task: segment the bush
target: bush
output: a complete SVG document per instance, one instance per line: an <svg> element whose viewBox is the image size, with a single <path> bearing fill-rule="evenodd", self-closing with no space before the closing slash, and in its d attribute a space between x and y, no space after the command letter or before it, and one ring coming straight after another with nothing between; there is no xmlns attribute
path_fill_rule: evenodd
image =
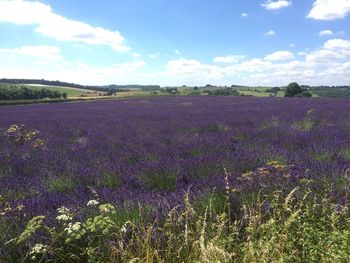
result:
<svg viewBox="0 0 350 263"><path fill-rule="evenodd" d="M312 93L307 90L304 88L300 87L298 83L294 82L292 82L286 87L285 92L285 97L312 97Z"/></svg>
<svg viewBox="0 0 350 263"><path fill-rule="evenodd" d="M312 97L312 93L308 91L305 91L301 93L295 95L294 97Z"/></svg>
<svg viewBox="0 0 350 263"><path fill-rule="evenodd" d="M290 83L287 87L285 91L285 97L293 97L298 94L302 93L303 91L299 85L299 84L295 82L291 82L293 83Z"/></svg>
<svg viewBox="0 0 350 263"><path fill-rule="evenodd" d="M215 96L238 96L240 95L238 91L232 88L224 88L226 89L222 89L212 90L208 91L208 95Z"/></svg>

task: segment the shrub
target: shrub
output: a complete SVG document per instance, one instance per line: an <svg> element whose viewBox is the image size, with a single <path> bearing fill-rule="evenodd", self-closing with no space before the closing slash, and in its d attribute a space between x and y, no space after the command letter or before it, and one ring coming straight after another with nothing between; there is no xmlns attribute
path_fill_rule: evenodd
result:
<svg viewBox="0 0 350 263"><path fill-rule="evenodd" d="M304 88L300 87L298 83L294 82L292 82L286 87L285 92L285 97L312 97L312 93L308 91Z"/></svg>

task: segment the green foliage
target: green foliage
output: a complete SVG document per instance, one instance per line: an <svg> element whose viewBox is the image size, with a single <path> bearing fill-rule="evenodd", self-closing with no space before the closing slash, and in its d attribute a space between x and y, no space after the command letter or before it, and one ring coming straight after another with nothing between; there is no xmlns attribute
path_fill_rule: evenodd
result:
<svg viewBox="0 0 350 263"><path fill-rule="evenodd" d="M348 206L340 207L331 201L326 191L319 195L313 194L307 185L302 185L285 194L280 191L254 195L247 203L243 199L240 207L241 215L237 214L233 217L229 200L234 195L239 199L243 196L238 189L233 189L227 184L226 193L214 192L190 203L189 193L185 193L183 208L175 207L162 222L151 224L141 221L132 221L127 218L118 216L119 209L110 204L99 205L97 200L89 200L88 207L93 213L82 221L77 221L69 209L63 207L58 210L57 222L61 226L51 227L44 225L44 217L36 217L31 220L23 232L13 240L18 244L28 244L29 248L25 257L36 262L52 261L97 262L287 262L348 262L350 258L350 212ZM39 229L47 233L43 243L30 242Z"/></svg>
<svg viewBox="0 0 350 263"><path fill-rule="evenodd" d="M53 99L66 98L65 94L58 91L45 88L37 89L39 88L34 88L26 86L6 85L1 85L0 88L0 101L24 100L28 100L41 99L48 98Z"/></svg>
<svg viewBox="0 0 350 263"><path fill-rule="evenodd" d="M162 169L146 171L142 174L142 178L146 183L149 187L150 189L167 190L173 191L177 188L177 183L178 171L174 170L169 170L161 168Z"/></svg>
<svg viewBox="0 0 350 263"><path fill-rule="evenodd" d="M69 192L74 189L74 182L72 178L68 176L64 176L60 177L49 177L47 180L47 188L49 192L60 192L62 193Z"/></svg>
<svg viewBox="0 0 350 263"><path fill-rule="evenodd" d="M99 204L99 200L90 200L85 207L74 211L64 207L58 208L54 226L46 224L44 216L37 216L30 220L24 230L5 243L6 250L10 246L13 250L4 258L5 262L161 262L168 263L185 262L307 262L350 262L350 207L347 198L342 206L330 198L335 189L348 192L349 183L345 180L336 186L328 181L313 183L312 180L300 179L294 189L283 188L283 184L289 177L290 166L277 161L271 161L264 166L235 178L224 170L224 189L208 189L191 201L189 190L185 192L182 205L177 206L155 221L146 219L148 208L137 207L133 204L124 204L124 207L117 207L111 204ZM4 219L12 210L23 209L6 207L3 212L0 205L0 235L5 227ZM257 192L248 192L249 186L258 183L263 187ZM234 188L229 184L232 178L241 181L240 188ZM23 251L22 255L14 251Z"/></svg>
<svg viewBox="0 0 350 263"><path fill-rule="evenodd" d="M166 90L162 90L165 92L169 94L171 94L175 95L179 93L179 92L178 88L174 87L170 88L171 87L167 87L167 88L164 89Z"/></svg>
<svg viewBox="0 0 350 263"><path fill-rule="evenodd" d="M285 92L285 97L294 97L294 96L303 92L302 88L300 87L298 83L294 82L291 83L286 87Z"/></svg>
<svg viewBox="0 0 350 263"><path fill-rule="evenodd" d="M99 180L99 184L100 186L109 188L114 189L118 187L119 183L119 178L118 174L115 174L108 171L106 171L102 173L100 178Z"/></svg>
<svg viewBox="0 0 350 263"><path fill-rule="evenodd" d="M204 132L202 133L209 132L226 132L230 130L230 127L226 125L222 124L220 124L212 123L202 127L201 126L198 132Z"/></svg>
<svg viewBox="0 0 350 263"><path fill-rule="evenodd" d="M273 88L266 89L266 92L272 93L276 93L282 90L281 89L280 87L271 87Z"/></svg>
<svg viewBox="0 0 350 263"><path fill-rule="evenodd" d="M336 98L350 98L350 88L349 86L331 87L326 86L322 87L316 87L312 88L312 92L321 97Z"/></svg>
<svg viewBox="0 0 350 263"><path fill-rule="evenodd" d="M312 93L309 91L303 86L299 86L299 84L295 82L292 82L286 87L285 92L285 97L312 97Z"/></svg>
<svg viewBox="0 0 350 263"><path fill-rule="evenodd" d="M35 233L37 231L43 227L43 225L45 218L44 216L36 216L29 221L26 227L23 232L19 235L19 237L15 239L16 243L18 244L23 242L27 240L32 237Z"/></svg>
<svg viewBox="0 0 350 263"><path fill-rule="evenodd" d="M350 258L350 247L347 245L350 240L350 231L343 226L350 225L348 219L349 215L348 208L344 208L341 212L337 211L336 205L327 200L326 196L322 197L319 201L316 201L314 196L308 191L297 192L301 191L297 188L285 196L278 192L256 203L252 206L247 208L246 212L250 218L247 228L248 234L251 238L249 242L245 242L243 248L245 261L250 262L266 262L270 261L281 262L347 262ZM262 214L261 207L265 202L269 202L271 214L262 221L264 214Z"/></svg>
<svg viewBox="0 0 350 263"><path fill-rule="evenodd" d="M348 161L350 161L350 150L349 148L345 148L340 151L340 152L344 159Z"/></svg>
<svg viewBox="0 0 350 263"><path fill-rule="evenodd" d="M318 152L313 154L312 155L312 156L315 160L323 162L328 161L330 161L332 158L332 154L331 154L327 152Z"/></svg>
<svg viewBox="0 0 350 263"><path fill-rule="evenodd" d="M295 121L292 126L296 129L302 131L311 131L315 124L315 121L313 116L314 112L313 108L306 113L306 117L301 120Z"/></svg>
<svg viewBox="0 0 350 263"><path fill-rule="evenodd" d="M36 99L34 100L14 100L0 101L0 106L4 106L19 105L33 104L48 103L52 103L67 102L72 100L66 99ZM73 100L76 101L80 101L78 100Z"/></svg>
<svg viewBox="0 0 350 263"><path fill-rule="evenodd" d="M296 94L295 97L312 97L312 93L309 91L303 91L303 92Z"/></svg>
<svg viewBox="0 0 350 263"><path fill-rule="evenodd" d="M294 128L299 130L302 131L310 131L313 127L314 123L313 120L305 118L306 119L303 119L299 121L294 122L293 125Z"/></svg>
<svg viewBox="0 0 350 263"><path fill-rule="evenodd" d="M208 92L208 95L215 96L240 96L240 93L236 90L232 88L227 88L223 89L219 89L206 91Z"/></svg>

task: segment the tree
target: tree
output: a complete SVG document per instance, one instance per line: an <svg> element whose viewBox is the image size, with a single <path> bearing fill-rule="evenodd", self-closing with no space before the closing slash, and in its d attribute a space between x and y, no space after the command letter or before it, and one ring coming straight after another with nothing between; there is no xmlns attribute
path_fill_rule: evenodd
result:
<svg viewBox="0 0 350 263"><path fill-rule="evenodd" d="M301 93L295 95L295 97L312 97L312 93L311 92L306 90L307 91L304 91Z"/></svg>
<svg viewBox="0 0 350 263"><path fill-rule="evenodd" d="M302 93L304 90L300 87L298 83L294 82L290 83L287 87L285 91L285 97L293 97L298 94Z"/></svg>

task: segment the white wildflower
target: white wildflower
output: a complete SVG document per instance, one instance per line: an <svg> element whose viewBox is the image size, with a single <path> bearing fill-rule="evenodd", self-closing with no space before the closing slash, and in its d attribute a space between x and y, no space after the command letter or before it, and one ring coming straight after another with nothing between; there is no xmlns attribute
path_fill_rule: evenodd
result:
<svg viewBox="0 0 350 263"><path fill-rule="evenodd" d="M63 206L62 207L57 209L58 213L62 214L66 214L70 212L69 209Z"/></svg>
<svg viewBox="0 0 350 263"><path fill-rule="evenodd" d="M123 225L120 230L121 233L125 234L127 231L126 227L127 226Z"/></svg>
<svg viewBox="0 0 350 263"><path fill-rule="evenodd" d="M43 254L47 252L47 250L48 246L41 244L35 244L32 248L29 254L34 261L36 259L36 255L39 254Z"/></svg>
<svg viewBox="0 0 350 263"><path fill-rule="evenodd" d="M58 216L55 218L59 221L68 221L72 220L72 217L66 214L62 214Z"/></svg>
<svg viewBox="0 0 350 263"><path fill-rule="evenodd" d="M87 206L95 206L99 204L100 203L96 200L90 200L89 202L88 200Z"/></svg>
<svg viewBox="0 0 350 263"><path fill-rule="evenodd" d="M81 222L77 222L72 225L72 230L75 232L79 231L81 228Z"/></svg>
<svg viewBox="0 0 350 263"><path fill-rule="evenodd" d="M70 223L69 223L67 228L65 228L65 232L66 230L68 234L73 234L71 233L80 231L81 227L82 227L81 222L75 222L74 224Z"/></svg>

